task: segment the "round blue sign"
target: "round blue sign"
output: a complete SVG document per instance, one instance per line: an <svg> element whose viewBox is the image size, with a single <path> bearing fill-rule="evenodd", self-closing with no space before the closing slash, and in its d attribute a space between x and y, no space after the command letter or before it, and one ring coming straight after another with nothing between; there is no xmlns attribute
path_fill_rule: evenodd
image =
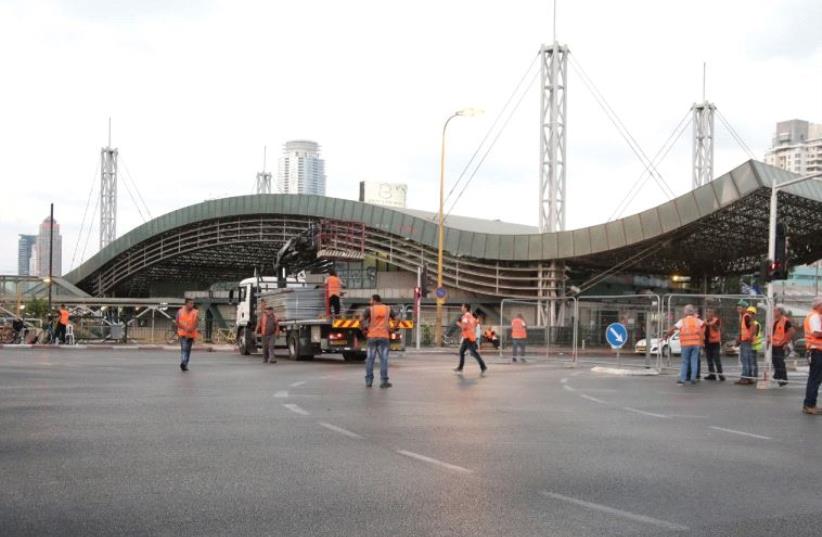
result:
<svg viewBox="0 0 822 537"><path fill-rule="evenodd" d="M610 346L615 349L620 349L627 343L628 337L628 331L624 324L620 323L611 323L606 329L605 337Z"/></svg>
<svg viewBox="0 0 822 537"><path fill-rule="evenodd" d="M436 298L443 299L447 296L447 292L445 288L443 287L439 287L435 290L435 294Z"/></svg>

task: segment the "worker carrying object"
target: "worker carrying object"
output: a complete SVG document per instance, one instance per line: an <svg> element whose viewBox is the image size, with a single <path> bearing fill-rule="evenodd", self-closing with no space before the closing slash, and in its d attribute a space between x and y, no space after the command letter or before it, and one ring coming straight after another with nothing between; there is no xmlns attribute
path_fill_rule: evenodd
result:
<svg viewBox="0 0 822 537"><path fill-rule="evenodd" d="M343 293L342 292L343 285L341 280L334 269L331 269L325 281L327 306L329 312L335 316L339 315L341 307L340 299Z"/></svg>

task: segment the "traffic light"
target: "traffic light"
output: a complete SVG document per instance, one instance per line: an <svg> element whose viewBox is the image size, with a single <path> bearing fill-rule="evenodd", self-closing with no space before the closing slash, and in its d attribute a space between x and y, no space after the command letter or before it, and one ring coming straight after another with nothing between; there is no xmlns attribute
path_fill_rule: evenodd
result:
<svg viewBox="0 0 822 537"><path fill-rule="evenodd" d="M784 280L788 278L787 255L787 248L788 244L786 226L782 223L777 223L776 230L774 257L771 269L771 280Z"/></svg>
<svg viewBox="0 0 822 537"><path fill-rule="evenodd" d="M421 297L426 297L430 291L428 285L428 272L427 265L423 264L421 271L420 283L421 289Z"/></svg>

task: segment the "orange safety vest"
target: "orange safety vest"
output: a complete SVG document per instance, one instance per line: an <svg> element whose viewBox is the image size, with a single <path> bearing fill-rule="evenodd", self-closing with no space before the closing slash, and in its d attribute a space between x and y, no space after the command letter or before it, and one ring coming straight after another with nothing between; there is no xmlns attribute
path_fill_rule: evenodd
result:
<svg viewBox="0 0 822 537"><path fill-rule="evenodd" d="M703 342L703 332L700 321L696 317L688 315L681 320L682 325L680 328L680 343L682 347L697 346L701 346Z"/></svg>
<svg viewBox="0 0 822 537"><path fill-rule="evenodd" d="M378 304L370 307L370 317L367 337L371 339L379 338L388 339L389 337L390 308L386 305Z"/></svg>
<svg viewBox="0 0 822 537"><path fill-rule="evenodd" d="M807 315L803 323L805 339L806 339L806 345L807 349L822 350L822 337L816 337L812 331L810 322L813 315L819 316L820 314L814 311L813 311Z"/></svg>
<svg viewBox="0 0 822 537"><path fill-rule="evenodd" d="M185 310L187 309L183 308L179 310L177 315L178 335L180 337L190 338L194 339L197 335L198 317L198 311L192 308L189 312Z"/></svg>
<svg viewBox="0 0 822 537"><path fill-rule="evenodd" d="M775 321L773 330L772 341L772 346L777 347L782 347L788 343L787 331L785 327L787 320L786 316L782 316L779 320Z"/></svg>
<svg viewBox="0 0 822 537"><path fill-rule="evenodd" d="M463 338L467 340L472 342L476 341L476 328L477 322L473 315L469 312L464 314L461 320L461 326L462 334Z"/></svg>
<svg viewBox="0 0 822 537"><path fill-rule="evenodd" d="M336 276L328 276L326 280L327 292L328 297L335 296L340 296L342 285L341 280Z"/></svg>
<svg viewBox="0 0 822 537"><path fill-rule="evenodd" d="M511 335L512 339L527 339L527 335L526 324L524 320L517 318L513 319L511 324L512 328Z"/></svg>
<svg viewBox="0 0 822 537"><path fill-rule="evenodd" d="M751 321L751 326L747 327L745 326L745 322L746 316L750 322L750 314L744 313L740 318L740 341L745 342L752 342L754 338L754 326Z"/></svg>
<svg viewBox="0 0 822 537"><path fill-rule="evenodd" d="M706 325L708 326L708 343L720 343L721 341L720 320L717 318L715 323Z"/></svg>
<svg viewBox="0 0 822 537"><path fill-rule="evenodd" d="M68 311L64 309L60 309L62 310L59 310L59 323L62 325L67 326L69 323L69 317L70 315Z"/></svg>

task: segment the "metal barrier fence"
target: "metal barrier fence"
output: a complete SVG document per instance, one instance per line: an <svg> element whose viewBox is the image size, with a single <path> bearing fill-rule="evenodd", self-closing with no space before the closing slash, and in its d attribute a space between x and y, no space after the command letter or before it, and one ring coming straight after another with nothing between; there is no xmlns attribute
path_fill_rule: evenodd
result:
<svg viewBox="0 0 822 537"><path fill-rule="evenodd" d="M553 356L561 360L576 364L577 356L577 327L576 319L578 315L577 299L572 296L562 298L550 298L540 301L531 301L512 299L503 299L500 303L499 322L499 358L503 358L507 346L512 347L511 323L515 316L521 314L527 325L526 334L525 349L539 347L539 352L524 355L533 358L540 355L547 360ZM552 324L546 320L551 318L549 311L553 307L556 322Z"/></svg>
<svg viewBox="0 0 822 537"><path fill-rule="evenodd" d="M582 295L578 297L576 321L579 344L577 361L602 365L611 365L660 369L658 353L653 351L653 343L660 341L662 328L661 317L662 300L659 295L649 293L630 295ZM606 330L609 324L620 322L627 328L627 340L621 350L614 350L606 340Z"/></svg>

